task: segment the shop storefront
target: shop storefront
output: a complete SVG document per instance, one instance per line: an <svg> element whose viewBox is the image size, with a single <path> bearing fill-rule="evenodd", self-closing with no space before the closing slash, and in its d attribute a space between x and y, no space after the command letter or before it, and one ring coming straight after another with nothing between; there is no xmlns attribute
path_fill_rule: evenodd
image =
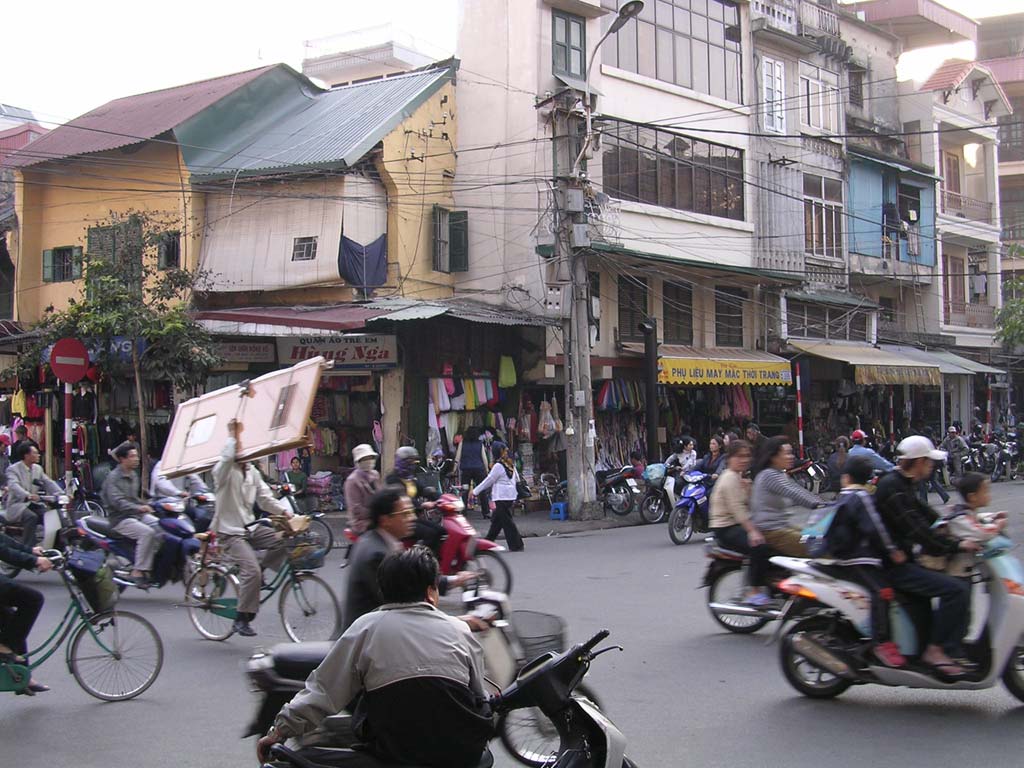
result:
<svg viewBox="0 0 1024 768"><path fill-rule="evenodd" d="M800 363L805 415L805 443L821 451L837 437L858 428L874 434L881 440L915 431L920 431L934 420L935 424L941 423L943 377L938 362L917 360L866 344L843 344L790 339L788 343L795 353L794 363Z"/></svg>

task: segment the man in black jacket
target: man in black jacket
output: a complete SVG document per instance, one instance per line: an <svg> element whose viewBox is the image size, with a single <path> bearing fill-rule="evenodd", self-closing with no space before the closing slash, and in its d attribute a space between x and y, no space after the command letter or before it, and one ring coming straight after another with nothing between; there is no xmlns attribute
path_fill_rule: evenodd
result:
<svg viewBox="0 0 1024 768"><path fill-rule="evenodd" d="M970 586L956 578L924 568L914 561L914 545L929 555L947 555L962 551L977 551L978 544L967 541L958 542L931 527L940 516L918 498L916 485L931 477L935 461L945 460L946 454L935 449L930 440L922 436L910 436L897 445L899 456L898 468L881 478L874 499L883 520L897 547L906 556L906 562L892 565L888 570L889 582L900 592L926 599L939 598L939 606L932 616L930 641L921 655L921 661L932 667L943 677L958 678L966 673L964 661L955 658L962 654L961 642L968 629L970 598Z"/></svg>
<svg viewBox="0 0 1024 768"><path fill-rule="evenodd" d="M0 660L20 664L26 663L27 638L44 602L43 595L37 590L0 574L0 606L13 609L0 625ZM33 549L0 532L0 561L26 570L35 569L44 572L52 569L52 562L41 555L42 550L38 548ZM49 687L31 679L27 688L20 692L28 695L48 691Z"/></svg>

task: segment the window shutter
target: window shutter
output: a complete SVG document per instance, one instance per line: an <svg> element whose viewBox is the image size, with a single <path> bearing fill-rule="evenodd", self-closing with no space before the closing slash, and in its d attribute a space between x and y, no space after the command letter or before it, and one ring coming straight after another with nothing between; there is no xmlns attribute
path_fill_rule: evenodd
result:
<svg viewBox="0 0 1024 768"><path fill-rule="evenodd" d="M780 62L776 62L775 67L775 96L776 102L774 107L776 127L780 133L785 133L785 71L784 64Z"/></svg>
<svg viewBox="0 0 1024 768"><path fill-rule="evenodd" d="M774 129L773 97L774 71L773 61L763 57L762 62L763 90L764 114L765 129L770 130Z"/></svg>
<svg viewBox="0 0 1024 768"><path fill-rule="evenodd" d="M449 272L468 272L468 211L450 211L449 216Z"/></svg>
<svg viewBox="0 0 1024 768"><path fill-rule="evenodd" d="M448 210L436 204L433 208L433 266L434 270L446 273L450 272L450 253L449 249L450 229L450 219Z"/></svg>
<svg viewBox="0 0 1024 768"><path fill-rule="evenodd" d="M71 271L72 279L76 280L82 278L83 260L83 249L79 246L73 247Z"/></svg>
<svg viewBox="0 0 1024 768"><path fill-rule="evenodd" d="M158 262L158 269L163 270L167 268L167 259L168 243L165 235L160 240L157 250Z"/></svg>
<svg viewBox="0 0 1024 768"><path fill-rule="evenodd" d="M43 250L43 257L42 274L43 282L53 282L53 252L51 249Z"/></svg>

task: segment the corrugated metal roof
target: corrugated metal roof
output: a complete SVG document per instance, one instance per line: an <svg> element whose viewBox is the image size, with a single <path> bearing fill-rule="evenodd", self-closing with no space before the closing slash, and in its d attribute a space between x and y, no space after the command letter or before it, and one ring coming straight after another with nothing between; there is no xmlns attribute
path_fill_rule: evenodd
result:
<svg viewBox="0 0 1024 768"><path fill-rule="evenodd" d="M232 92L254 80L278 64L175 87L113 100L53 130L38 139L22 152L12 154L6 161L6 165L23 167L50 160L109 150L149 140L169 131Z"/></svg>
<svg viewBox="0 0 1024 768"><path fill-rule="evenodd" d="M309 96L275 121L270 129L255 130L249 138L244 136L247 126L240 126L234 131L223 136L201 159L202 168L193 173L196 178L211 179L251 175L287 169L337 167L351 166L410 114L444 82L452 78L455 67L445 66L341 87Z"/></svg>
<svg viewBox="0 0 1024 768"><path fill-rule="evenodd" d="M915 347L904 345L880 345L880 348L909 360L938 365L940 372L945 375L973 375L973 371L961 366L940 353L922 350ZM951 357L956 358L953 354Z"/></svg>
<svg viewBox="0 0 1024 768"><path fill-rule="evenodd" d="M469 322L509 326L554 326L559 324L558 320L502 306L491 305L465 299L418 300L398 297L391 299L382 299L370 302L365 305L382 313L372 321L394 321L423 320L445 315Z"/></svg>
<svg viewBox="0 0 1024 768"><path fill-rule="evenodd" d="M21 108L15 106L4 104L0 104L0 117L5 117L13 119L28 121L37 121L36 117L29 109Z"/></svg>
<svg viewBox="0 0 1024 768"><path fill-rule="evenodd" d="M880 307L877 303L866 297L834 290L820 289L815 291L799 292L786 292L786 298L806 302L858 308L868 310Z"/></svg>

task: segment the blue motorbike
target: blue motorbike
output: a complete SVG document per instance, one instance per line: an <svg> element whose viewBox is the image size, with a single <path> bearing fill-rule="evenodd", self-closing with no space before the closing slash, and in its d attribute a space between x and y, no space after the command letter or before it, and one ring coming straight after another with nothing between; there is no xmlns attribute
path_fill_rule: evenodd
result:
<svg viewBox="0 0 1024 768"><path fill-rule="evenodd" d="M89 543L107 552L107 563L113 573L113 580L122 588L128 586L138 586L145 589L151 586L160 587L169 582L186 582L191 575L195 554L199 551L200 542L195 536L196 530L192 520L185 514L184 505L180 500L162 499L151 502L152 511L159 519L158 523L162 539L154 560L150 583L145 585L136 584L131 578L136 542L114 531L108 519L94 516L89 516L78 521L78 526Z"/></svg>
<svg viewBox="0 0 1024 768"><path fill-rule="evenodd" d="M694 532L707 532L709 528L709 490L712 480L710 475L696 471L691 471L684 474L682 480L684 487L670 516L668 524L670 538L675 545L685 545L691 538Z"/></svg>

